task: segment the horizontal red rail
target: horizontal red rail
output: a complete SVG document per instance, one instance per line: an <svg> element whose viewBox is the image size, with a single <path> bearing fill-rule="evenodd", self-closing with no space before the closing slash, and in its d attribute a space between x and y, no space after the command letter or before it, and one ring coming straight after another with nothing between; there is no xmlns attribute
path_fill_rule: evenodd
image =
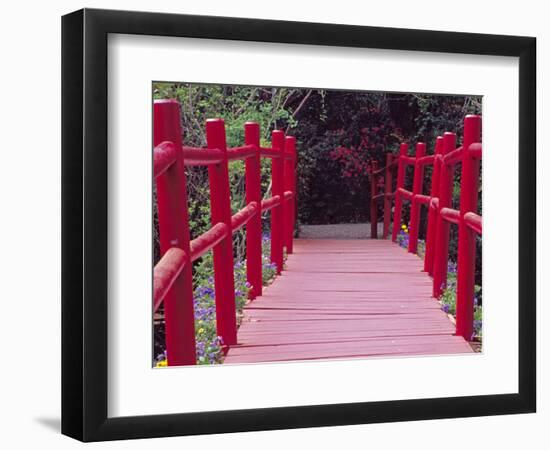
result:
<svg viewBox="0 0 550 450"><path fill-rule="evenodd" d="M276 196L271 197L268 199L262 200L261 205L261 211L263 212L271 209L279 205L280 203L280 196L276 195Z"/></svg>
<svg viewBox="0 0 550 450"><path fill-rule="evenodd" d="M284 160L289 161L293 161L296 159L296 155L292 153L288 153L286 152L282 154L279 151L272 148L264 147L260 147L260 155L263 157L271 158L275 158L277 159L283 157Z"/></svg>
<svg viewBox="0 0 550 450"><path fill-rule="evenodd" d="M246 159L255 155L258 149L255 145L245 145L240 147L230 148L227 151L227 156L229 161L236 160L242 160Z"/></svg>
<svg viewBox="0 0 550 450"><path fill-rule="evenodd" d="M241 228L259 212L259 208L257 202L252 202L232 216L231 221L232 228L232 232L234 233Z"/></svg>
<svg viewBox="0 0 550 450"><path fill-rule="evenodd" d="M435 159L435 155L426 155L428 156L421 157L417 159L417 163L421 165L421 166L425 165L429 165L433 164Z"/></svg>
<svg viewBox="0 0 550 450"><path fill-rule="evenodd" d="M413 193L403 188L399 188L397 191L397 194L404 198L408 200L412 200L413 196Z"/></svg>
<svg viewBox="0 0 550 450"><path fill-rule="evenodd" d="M454 209L450 208L441 208L440 213L441 217L449 222L456 224L459 224L460 220L460 212Z"/></svg>
<svg viewBox="0 0 550 450"><path fill-rule="evenodd" d="M446 154L443 158L443 162L448 166L454 165L460 163L462 160L463 155L462 152L462 147L460 147Z"/></svg>
<svg viewBox="0 0 550 450"><path fill-rule="evenodd" d="M155 178L159 176L167 170L176 160L177 155L175 147L172 142L165 141L160 144L154 148L153 158L154 172L154 176Z"/></svg>
<svg viewBox="0 0 550 450"><path fill-rule="evenodd" d="M191 261L195 261L222 241L229 233L229 229L225 223L219 222L210 229L195 239L190 242L191 254Z"/></svg>
<svg viewBox="0 0 550 450"><path fill-rule="evenodd" d="M395 192L393 192L387 193L384 192L377 194L371 198L373 199L371 200L378 200L382 198L391 198L395 196ZM408 190L407 192L409 192ZM406 193L405 195L407 195Z"/></svg>
<svg viewBox="0 0 550 450"><path fill-rule="evenodd" d="M205 166L218 164L222 162L224 158L224 155L222 150L215 148L182 147L182 152L185 166Z"/></svg>
<svg viewBox="0 0 550 450"><path fill-rule="evenodd" d="M416 158L411 156L401 156L400 159L404 164L409 165L415 165L416 163Z"/></svg>
<svg viewBox="0 0 550 450"><path fill-rule="evenodd" d="M420 204L429 205L429 204L431 197L426 195L421 194L417 194L413 196L413 201L418 203Z"/></svg>
<svg viewBox="0 0 550 450"><path fill-rule="evenodd" d="M268 147L260 147L260 155L264 157L275 158L280 158L283 154L278 150Z"/></svg>
<svg viewBox="0 0 550 450"><path fill-rule="evenodd" d="M396 167L399 160L400 159L396 158L392 160L392 162L381 168L373 171L372 174L377 175L384 173L387 170Z"/></svg>
<svg viewBox="0 0 550 450"><path fill-rule="evenodd" d="M464 215L464 221L469 228L474 231L481 236L482 232L482 217L477 214L472 212L469 212Z"/></svg>
<svg viewBox="0 0 550 450"><path fill-rule="evenodd" d="M174 247L169 249L163 256L159 262L154 266L153 299L153 312L157 311L167 293L169 292L172 286L184 267L188 260L187 256L183 250Z"/></svg>

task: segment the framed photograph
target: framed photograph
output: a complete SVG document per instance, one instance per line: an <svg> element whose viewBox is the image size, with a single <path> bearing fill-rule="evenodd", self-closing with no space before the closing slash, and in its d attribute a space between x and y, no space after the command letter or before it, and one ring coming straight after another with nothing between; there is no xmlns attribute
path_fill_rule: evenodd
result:
<svg viewBox="0 0 550 450"><path fill-rule="evenodd" d="M62 17L62 433L83 441L93 441L535 412L536 385L535 98L536 38L328 24L84 9Z"/></svg>

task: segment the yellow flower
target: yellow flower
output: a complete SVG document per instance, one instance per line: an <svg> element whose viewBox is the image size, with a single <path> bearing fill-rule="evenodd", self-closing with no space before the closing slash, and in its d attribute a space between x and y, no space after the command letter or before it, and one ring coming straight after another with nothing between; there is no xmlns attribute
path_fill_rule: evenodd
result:
<svg viewBox="0 0 550 450"><path fill-rule="evenodd" d="M158 362L157 361L156 367L165 367L169 364L167 364L167 360L166 359Z"/></svg>
<svg viewBox="0 0 550 450"><path fill-rule="evenodd" d="M205 333L204 332L204 328L199 328L197 332L199 334Z"/></svg>
<svg viewBox="0 0 550 450"><path fill-rule="evenodd" d="M404 230L408 229L407 228L407 227L404 223L401 228Z"/></svg>

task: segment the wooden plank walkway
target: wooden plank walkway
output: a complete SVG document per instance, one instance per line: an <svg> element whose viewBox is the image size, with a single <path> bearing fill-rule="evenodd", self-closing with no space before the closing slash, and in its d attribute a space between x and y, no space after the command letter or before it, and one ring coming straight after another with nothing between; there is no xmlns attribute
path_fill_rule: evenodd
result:
<svg viewBox="0 0 550 450"><path fill-rule="evenodd" d="M364 358L374 356L434 355L473 352L472 348L462 337L454 336L455 328L436 300L431 297L431 279L422 269L422 260L387 240L375 240L297 239L294 244L294 253L288 257L286 270L264 291L264 295L249 303L245 308L244 318L238 332L238 344L230 348L225 359L225 364L300 360Z"/></svg>

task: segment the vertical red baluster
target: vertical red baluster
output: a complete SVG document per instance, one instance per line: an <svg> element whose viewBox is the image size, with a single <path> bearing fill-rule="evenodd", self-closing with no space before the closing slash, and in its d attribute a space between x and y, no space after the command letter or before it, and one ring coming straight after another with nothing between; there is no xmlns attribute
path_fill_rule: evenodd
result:
<svg viewBox="0 0 550 450"><path fill-rule="evenodd" d="M246 226L247 279L251 286L249 296L251 299L262 295L262 247L261 194L260 151L260 129L258 124L254 122L247 122L245 125L245 144L257 146L257 150L253 156L246 159L245 166L246 203L256 202L258 206L258 211L250 220Z"/></svg>
<svg viewBox="0 0 550 450"><path fill-rule="evenodd" d="M398 163L397 183L396 187L395 196L395 200L392 236L392 240L394 243L397 239L397 236L401 226L402 206L402 199L398 191L400 188L404 188L405 180L405 171L406 165L401 157L407 155L408 149L408 145L404 143L400 144L400 149Z"/></svg>
<svg viewBox="0 0 550 450"><path fill-rule="evenodd" d="M378 193L378 186L377 182L378 174L375 173L378 169L378 161L371 161L371 201L370 210L371 232L371 239L377 239L378 215L377 200L375 197Z"/></svg>
<svg viewBox="0 0 550 450"><path fill-rule="evenodd" d="M386 156L385 180L384 203L384 218L383 235L383 239L387 239L389 232L391 217L391 212L392 200L391 196L392 184L392 169L391 165L393 160L393 156L391 153L387 153Z"/></svg>
<svg viewBox="0 0 550 450"><path fill-rule="evenodd" d="M424 271L428 272L431 275L433 275L433 269L434 251L436 235L436 228L437 212L435 208L437 203L432 201L438 198L439 192L439 187L440 173L442 161L443 149L443 137L439 136L436 138L435 149L435 154L431 182L431 189L430 194L431 200L428 206L428 220L426 238L426 247L424 261Z"/></svg>
<svg viewBox="0 0 550 450"><path fill-rule="evenodd" d="M286 136L284 146L285 155L284 180L284 192L291 191L293 196L287 201L284 209L285 219L285 243L287 254L291 254L293 250L294 220L295 215L296 199L295 185L296 185L295 177L296 157L296 141L294 136Z"/></svg>
<svg viewBox="0 0 550 450"><path fill-rule="evenodd" d="M277 265L277 273L280 274L283 268L283 236L284 232L283 228L284 224L284 194L283 190L284 186L284 164L283 160L284 154L284 132L281 130L274 130L272 133L272 148L279 153L277 157L272 158L272 196L280 196L280 204L272 209L271 216L271 261Z"/></svg>
<svg viewBox="0 0 550 450"><path fill-rule="evenodd" d="M465 117L464 125L463 152L461 179L460 212L458 254L457 295L456 324L456 333L467 340L471 340L473 332L474 293L476 246L476 236L464 221L464 215L469 212L477 212L479 180L479 160L472 158L468 151L469 145L480 141L481 131L481 116L469 115Z"/></svg>
<svg viewBox="0 0 550 450"><path fill-rule="evenodd" d="M437 224L433 274L433 296L437 298L441 296L443 288L446 285L447 279L449 241L449 223L439 213L442 208L451 207L452 203L453 173L455 168L442 163L440 168L439 199L439 207L436 223ZM447 153L455 149L456 143L456 134L446 132L443 137L444 153Z"/></svg>
<svg viewBox="0 0 550 450"><path fill-rule="evenodd" d="M156 179L158 212L160 233L160 248L162 256L171 246L181 248L186 254L190 256L190 243L187 204L186 179L181 149L182 145L182 136L179 104L173 100L156 100L154 104L154 146L164 141L172 141L177 149L178 159L167 171ZM196 354L192 278L192 267L189 262L184 268L174 283L164 300L167 359L169 366L186 365L196 364Z"/></svg>
<svg viewBox="0 0 550 450"><path fill-rule="evenodd" d="M220 119L209 119L206 124L206 133L208 148L219 149L224 153L225 157L221 163L208 166L210 188L211 216L212 225L219 223L226 224L228 231L226 236L213 250L215 288L217 331L218 335L222 337L224 345L233 345L237 343L234 277L234 265L232 243L231 214L227 152L224 121Z"/></svg>
<svg viewBox="0 0 550 450"><path fill-rule="evenodd" d="M416 195L422 194L424 169L424 166L420 164L419 159L425 156L426 148L426 143L416 143L416 160L414 168L413 187L413 195L411 203L410 223L409 226L409 241L408 252L415 254L417 253L418 242L420 221L420 203L416 200Z"/></svg>

